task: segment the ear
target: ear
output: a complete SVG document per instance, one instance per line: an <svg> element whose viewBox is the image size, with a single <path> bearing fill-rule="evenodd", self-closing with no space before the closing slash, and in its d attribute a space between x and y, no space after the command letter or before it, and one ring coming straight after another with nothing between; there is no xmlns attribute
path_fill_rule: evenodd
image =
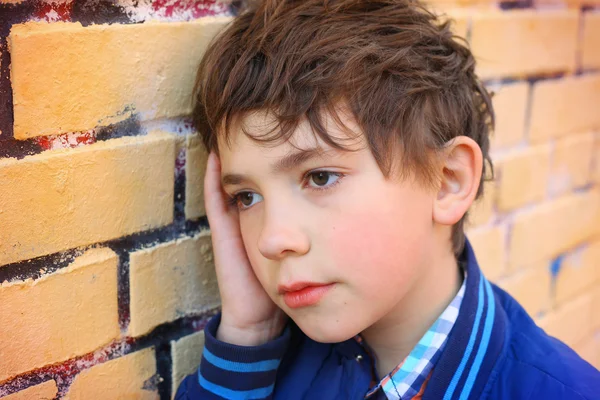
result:
<svg viewBox="0 0 600 400"><path fill-rule="evenodd" d="M470 138L465 136L459 136L446 143L440 164L441 172L441 181L434 205L433 218L435 222L445 225L454 225L464 216L475 199L481 179L483 158L481 150L478 144Z"/></svg>

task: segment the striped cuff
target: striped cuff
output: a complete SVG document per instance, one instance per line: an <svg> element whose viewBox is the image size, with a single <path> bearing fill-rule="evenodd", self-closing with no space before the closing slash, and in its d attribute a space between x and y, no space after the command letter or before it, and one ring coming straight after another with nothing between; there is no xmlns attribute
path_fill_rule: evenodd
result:
<svg viewBox="0 0 600 400"><path fill-rule="evenodd" d="M219 314L211 319L205 328L205 344L202 359L198 373L198 382L203 389L215 395L228 399L270 399L272 396L278 367L288 347L291 335L289 327L285 329L282 335L274 340L262 345L248 347L235 345L218 341L216 335L221 315Z"/></svg>

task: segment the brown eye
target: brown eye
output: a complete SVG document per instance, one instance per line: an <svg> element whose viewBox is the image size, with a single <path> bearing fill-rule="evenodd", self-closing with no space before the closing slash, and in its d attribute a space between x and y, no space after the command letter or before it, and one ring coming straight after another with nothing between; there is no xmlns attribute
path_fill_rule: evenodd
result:
<svg viewBox="0 0 600 400"><path fill-rule="evenodd" d="M326 171L320 171L312 174L311 173L312 179L312 181L318 186L323 186L327 184L329 180L330 176L330 173Z"/></svg>
<svg viewBox="0 0 600 400"><path fill-rule="evenodd" d="M244 210L248 209L253 206L257 203L261 202L263 199L261 195L257 193L249 191L240 192L234 196L234 201L237 206L239 210Z"/></svg>
<svg viewBox="0 0 600 400"><path fill-rule="evenodd" d="M253 193L249 192L245 192L240 194L239 195L239 199L242 204L247 207L253 204Z"/></svg>

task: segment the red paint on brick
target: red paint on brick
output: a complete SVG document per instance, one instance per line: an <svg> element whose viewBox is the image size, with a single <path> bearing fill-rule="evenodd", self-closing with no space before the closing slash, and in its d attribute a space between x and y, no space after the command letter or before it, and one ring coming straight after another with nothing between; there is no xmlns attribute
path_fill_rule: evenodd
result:
<svg viewBox="0 0 600 400"><path fill-rule="evenodd" d="M177 156L175 168L176 176L178 176L184 171L186 163L186 153L185 149L181 149Z"/></svg>
<svg viewBox="0 0 600 400"><path fill-rule="evenodd" d="M76 132L72 132L59 135L54 135L39 137L36 139L39 146L44 150L49 150L63 148L73 148L96 143L96 131L93 129L88 131Z"/></svg>
<svg viewBox="0 0 600 400"><path fill-rule="evenodd" d="M60 21L70 21L71 14L72 0L67 2L61 3L50 2L46 3L46 2L38 4L37 8L35 12L34 17L51 22Z"/></svg>
<svg viewBox="0 0 600 400"><path fill-rule="evenodd" d="M82 356L71 359L62 363L43 367L18 376L10 380L0 384L0 397L22 390L50 379L54 379L58 387L58 399L65 395L74 379L79 373L94 366L130 353L135 340L132 338L125 338L124 340L114 341L105 347Z"/></svg>
<svg viewBox="0 0 600 400"><path fill-rule="evenodd" d="M227 5L214 0L154 0L152 3L153 10L157 12L162 16L167 18L179 14L189 14L191 18L197 18L221 14L227 12L228 8Z"/></svg>
<svg viewBox="0 0 600 400"><path fill-rule="evenodd" d="M37 140L38 145L44 150L49 150L51 147L51 142L49 138L47 137L41 137L37 138Z"/></svg>
<svg viewBox="0 0 600 400"><path fill-rule="evenodd" d="M90 131L81 132L81 134L75 137L78 144L90 144L95 143L96 139L95 134L95 130Z"/></svg>

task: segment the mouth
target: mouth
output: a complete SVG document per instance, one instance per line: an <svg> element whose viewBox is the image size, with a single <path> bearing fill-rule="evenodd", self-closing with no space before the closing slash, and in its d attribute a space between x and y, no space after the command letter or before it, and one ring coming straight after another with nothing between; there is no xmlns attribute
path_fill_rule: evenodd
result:
<svg viewBox="0 0 600 400"><path fill-rule="evenodd" d="M309 282L298 282L288 285L279 285L278 290L283 297L285 304L290 308L298 308L305 307L317 304L334 285L334 283L330 283L326 284Z"/></svg>

